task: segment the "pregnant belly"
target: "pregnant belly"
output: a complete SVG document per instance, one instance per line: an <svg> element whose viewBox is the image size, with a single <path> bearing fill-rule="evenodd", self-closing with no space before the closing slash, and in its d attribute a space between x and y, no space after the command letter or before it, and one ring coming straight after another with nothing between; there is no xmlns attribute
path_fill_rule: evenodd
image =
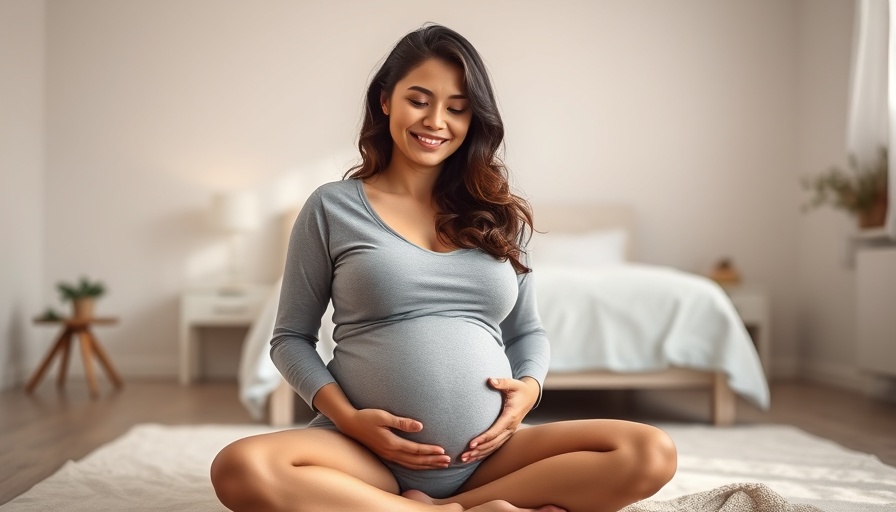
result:
<svg viewBox="0 0 896 512"><path fill-rule="evenodd" d="M487 386L488 377L511 377L511 369L503 349L484 327L463 319L433 316L428 316L375 327L363 333L340 341L329 366L332 373L349 399L355 407L382 409L396 415L416 419L424 425L420 433L396 433L413 441L441 446L456 462L471 439L486 430L499 415L502 405L501 394Z"/></svg>

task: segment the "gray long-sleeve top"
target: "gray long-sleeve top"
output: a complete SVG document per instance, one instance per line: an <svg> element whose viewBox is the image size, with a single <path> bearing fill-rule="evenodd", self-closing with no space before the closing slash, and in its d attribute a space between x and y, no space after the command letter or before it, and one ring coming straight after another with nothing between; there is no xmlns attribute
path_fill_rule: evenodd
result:
<svg viewBox="0 0 896 512"><path fill-rule="evenodd" d="M477 249L460 249L445 253L431 252L408 241L382 221L367 200L361 180L350 179L322 185L309 197L294 224L290 240L271 352L273 361L290 384L309 405L323 385L336 381L356 408L380 408L425 422L443 424L451 418L480 417L464 427L475 435L491 425L500 410L501 396L485 384L486 377L533 377L541 385L548 370L549 344L537 312L532 273L517 275L508 261L502 262ZM325 366L315 349L322 316L331 298L334 305L334 340L337 344L332 362Z"/></svg>

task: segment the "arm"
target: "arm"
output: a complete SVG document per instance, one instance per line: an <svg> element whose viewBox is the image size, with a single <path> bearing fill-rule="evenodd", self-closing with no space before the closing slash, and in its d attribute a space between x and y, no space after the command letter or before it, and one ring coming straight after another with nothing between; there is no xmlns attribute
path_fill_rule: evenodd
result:
<svg viewBox="0 0 896 512"><path fill-rule="evenodd" d="M538 390L537 399L533 406L540 402L543 383L548 371L550 356L550 346L546 332L543 327L538 313L534 279L534 271L519 276L519 293L516 304L510 314L501 324L502 335L505 343L505 351L510 361L514 379L529 377L538 384Z"/></svg>
<svg viewBox="0 0 896 512"><path fill-rule="evenodd" d="M329 249L329 226L327 222L322 198L319 189L309 197L295 221L290 237L276 321L271 342L271 358L289 384L308 404L312 406L314 396L324 385L336 382L315 350L322 316L330 299L333 264Z"/></svg>

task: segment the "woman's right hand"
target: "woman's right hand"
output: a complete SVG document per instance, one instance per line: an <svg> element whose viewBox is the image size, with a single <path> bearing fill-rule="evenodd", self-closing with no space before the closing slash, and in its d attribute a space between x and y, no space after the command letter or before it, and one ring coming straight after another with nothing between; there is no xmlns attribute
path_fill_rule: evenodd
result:
<svg viewBox="0 0 896 512"><path fill-rule="evenodd" d="M343 418L337 426L341 431L364 445L381 458L408 468L420 470L446 468L450 462L450 458L442 447L417 443L398 436L392 429L410 433L422 431L423 426L419 421L393 415L386 411L378 409L361 409Z"/></svg>

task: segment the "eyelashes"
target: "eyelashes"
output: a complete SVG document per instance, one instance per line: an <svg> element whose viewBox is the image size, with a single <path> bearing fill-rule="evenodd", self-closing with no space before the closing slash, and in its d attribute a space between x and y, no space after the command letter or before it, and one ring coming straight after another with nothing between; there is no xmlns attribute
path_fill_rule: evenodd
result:
<svg viewBox="0 0 896 512"><path fill-rule="evenodd" d="M415 108L419 109L428 106L428 103L412 99L408 99L408 102ZM453 114L460 114L464 113L467 109L461 109L447 108L447 111Z"/></svg>

